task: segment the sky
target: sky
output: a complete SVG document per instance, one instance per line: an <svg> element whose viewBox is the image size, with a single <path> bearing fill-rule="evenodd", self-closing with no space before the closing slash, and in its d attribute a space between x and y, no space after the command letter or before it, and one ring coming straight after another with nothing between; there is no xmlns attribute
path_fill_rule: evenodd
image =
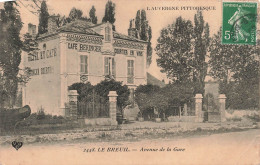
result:
<svg viewBox="0 0 260 165"><path fill-rule="evenodd" d="M156 48L157 40L160 35L161 28L162 29L175 21L177 17L181 16L185 19L193 21L196 10L180 10L183 7L191 6L194 7L202 6L203 7L214 7L214 10L203 11L204 20L209 23L211 36L217 32L221 26L222 16L221 0L213 0L209 1L203 0L149 0L111 0L116 4L115 15L116 20L115 23L116 31L127 35L127 31L129 27L129 21L135 17L138 10L142 9L146 9L147 19L152 29L152 45L153 49ZM98 23L101 22L104 15L105 5L108 0L47 0L47 4L50 14L59 14L68 16L70 10L74 7L83 11L83 16L89 17L89 12L92 6L94 5L96 9L96 14L98 18ZM21 4L19 8L24 26L21 33L27 32L27 27L28 23L30 23L38 25L38 17L30 12L24 7ZM149 72L156 77L161 80L166 78L166 75L161 73L159 68L156 63L157 56L155 50L153 50L152 62L152 63L148 69L148 73ZM151 10L156 8L154 7L166 7L179 8L179 10L158 10ZM29 3L24 0L21 1L25 4Z"/></svg>

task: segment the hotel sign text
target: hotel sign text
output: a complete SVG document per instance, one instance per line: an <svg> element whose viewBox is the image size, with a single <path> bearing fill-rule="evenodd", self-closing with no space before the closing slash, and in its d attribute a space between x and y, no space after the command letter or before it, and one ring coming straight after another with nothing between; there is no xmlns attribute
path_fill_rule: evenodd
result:
<svg viewBox="0 0 260 165"><path fill-rule="evenodd" d="M84 44L70 43L68 43L68 49L71 49L81 51L90 51L101 52L101 46L96 46Z"/></svg>

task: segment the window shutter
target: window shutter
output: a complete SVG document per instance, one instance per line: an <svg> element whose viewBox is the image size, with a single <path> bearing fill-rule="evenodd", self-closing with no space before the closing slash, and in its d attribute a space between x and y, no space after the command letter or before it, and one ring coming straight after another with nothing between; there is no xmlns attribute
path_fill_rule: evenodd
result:
<svg viewBox="0 0 260 165"><path fill-rule="evenodd" d="M88 56L84 56L85 58L85 72L87 75L88 71Z"/></svg>
<svg viewBox="0 0 260 165"><path fill-rule="evenodd" d="M134 84L134 60L128 60L127 63L127 82L132 84L133 82Z"/></svg>
<svg viewBox="0 0 260 165"><path fill-rule="evenodd" d="M116 67L115 60L116 59L112 58L112 75L115 76L116 76Z"/></svg>
<svg viewBox="0 0 260 165"><path fill-rule="evenodd" d="M83 56L80 56L80 72L83 73L84 71L83 60Z"/></svg>
<svg viewBox="0 0 260 165"><path fill-rule="evenodd" d="M108 63L109 61L108 57L105 57L104 60L104 74L107 75L108 75L108 70L109 72L108 68L109 70L108 66L109 67Z"/></svg>

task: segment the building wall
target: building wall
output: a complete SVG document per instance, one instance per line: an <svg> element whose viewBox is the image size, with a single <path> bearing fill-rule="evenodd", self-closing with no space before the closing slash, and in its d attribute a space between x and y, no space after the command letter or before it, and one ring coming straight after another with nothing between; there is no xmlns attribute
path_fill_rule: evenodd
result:
<svg viewBox="0 0 260 165"><path fill-rule="evenodd" d="M88 78L88 81L93 85L95 85L101 81L104 80L104 58L107 57L111 57L115 59L116 74L115 79L118 81L122 81L124 85L125 84L138 86L138 85L147 83L146 82L146 76L145 59L146 57L144 52L142 56L132 55L134 56L119 54L103 54L102 52L88 51L79 51L78 48L80 44L84 44L86 43L68 42L67 40L66 45L71 44L77 44L77 49L70 49L67 45L66 50L67 63L66 65L67 69L68 77L67 76L68 86L69 86L76 82L80 82L80 55L84 55L88 57L88 74L86 74ZM135 81L134 79L134 84L128 84L127 81L127 60L134 60L134 75ZM111 51L112 52L114 52L113 47ZM133 49L125 49L129 51Z"/></svg>
<svg viewBox="0 0 260 165"><path fill-rule="evenodd" d="M136 86L147 83L146 70L146 47L142 50L126 48L122 47L117 47L113 46L113 40L110 42L106 42L102 41L102 45L96 44L91 44L82 42L70 41L67 40L65 45L66 45L66 52L67 61L66 65L68 74L67 81L67 85L69 86L76 82L80 82L80 55L84 55L88 56L88 74L86 74L89 82L93 85L95 85L104 79L104 57L111 57L115 59L116 74L115 78L117 81L121 81L125 84L132 86ZM128 84L127 82L127 60L134 60L134 84ZM99 46L101 47L101 51L98 52L94 51L80 51L80 44L86 45ZM123 54L115 53L114 49L123 49L128 51L128 55ZM142 56L138 56L137 51L142 52ZM130 50L134 51L134 55L130 55ZM73 47L74 44L78 46ZM113 39L116 40L118 39Z"/></svg>
<svg viewBox="0 0 260 165"><path fill-rule="evenodd" d="M82 81L81 76L84 75L93 86L105 79L104 70L104 61L105 57L112 57L115 61L116 76L115 77L116 81L121 81L125 84L129 85L130 88L136 88L138 85L147 83L146 76L146 46L144 43L142 49L133 48L129 48L122 46L115 46L114 44L117 39L113 39L112 30L111 31L111 42L104 41L103 36L89 36L81 34L67 33L62 33L58 34L54 37L49 37L42 41L39 41L39 52L44 49L43 45L45 44L47 50L56 48L56 56L44 59L40 59L40 54L38 54L39 60L28 61L28 58L25 58L24 65L25 67L29 67L34 70L38 68L39 70L39 74L33 76L24 89L23 94L24 105L27 104L32 108L32 112L36 112L42 108L47 113L54 115L65 115L65 105L69 102L68 93L68 86ZM127 60L134 60L134 83L130 84L127 83ZM88 58L88 73L84 74L80 73L80 56L85 54ZM45 74L41 74L41 68L45 67L49 67L52 69L51 73ZM127 50L127 54L116 53L114 49L122 49ZM105 27L99 28L101 35ZM105 24L101 26L108 26L112 28L110 24ZM134 51L134 54L130 55L130 50ZM87 46L87 48L82 49L82 45ZM93 46L94 46L94 50L89 48ZM137 52L142 52L142 55L138 54ZM128 43L133 41L127 41Z"/></svg>
<svg viewBox="0 0 260 165"><path fill-rule="evenodd" d="M47 58L46 53L44 59L41 59L39 52L38 55L38 60L34 59L33 61L28 61L27 55L23 60L25 68L26 66L33 70L35 75L31 75L30 79L23 89L23 104L31 106L32 113L36 112L42 108L46 113L56 115L60 115L59 109L60 97L60 79L58 75L60 74L59 46L59 39L57 35L55 38L51 38L48 40L43 41L39 41L39 48L38 52L44 51L43 45L46 44L46 51L56 49L56 56L51 57ZM39 69L39 73L37 74L34 69ZM51 71L44 68L50 67Z"/></svg>

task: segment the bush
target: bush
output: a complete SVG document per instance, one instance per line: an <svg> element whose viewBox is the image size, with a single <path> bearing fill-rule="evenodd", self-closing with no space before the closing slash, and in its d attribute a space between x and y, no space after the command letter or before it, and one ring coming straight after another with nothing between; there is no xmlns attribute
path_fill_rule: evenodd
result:
<svg viewBox="0 0 260 165"><path fill-rule="evenodd" d="M37 113L33 113L27 118L18 125L23 126L36 125L49 124L62 124L66 122L66 121L62 116L58 116L54 115L56 116L47 115L43 112L45 111L40 111Z"/></svg>
<svg viewBox="0 0 260 165"><path fill-rule="evenodd" d="M150 85L151 84L147 85L141 85L136 88L135 93L135 100L138 106L139 106L140 112L140 117L144 117L144 112L147 111L154 110L155 107L157 107L157 105L155 105L156 100L156 96L159 91L160 91L160 87L155 85ZM159 96L157 100L161 99L160 98Z"/></svg>
<svg viewBox="0 0 260 165"><path fill-rule="evenodd" d="M225 94L227 98L226 103L226 108L229 109L257 109L259 105L259 85L258 81L254 81L246 80L248 81L232 82L227 83L221 82L219 87L220 93L221 93Z"/></svg>
<svg viewBox="0 0 260 165"><path fill-rule="evenodd" d="M75 83L68 87L70 88L67 89L72 90L77 90L78 95L79 93L78 100L79 101L86 101L91 100L93 99L93 95L92 95L94 87L95 86L91 85L88 81L87 83Z"/></svg>
<svg viewBox="0 0 260 165"><path fill-rule="evenodd" d="M142 85L138 86L135 92L135 100L139 107L141 114L141 115L145 115L142 113L148 113L153 110L156 112L157 117L162 116L163 113L173 110L173 107L177 107L182 106L186 103L191 101L193 97L192 83L175 83L173 84L169 84L162 88L158 86L154 85Z"/></svg>
<svg viewBox="0 0 260 165"><path fill-rule="evenodd" d="M98 84L95 87L96 92L100 95L104 97L108 100L108 97L109 91L116 91L118 96L117 99L117 105L120 111L121 111L128 105L130 105L129 98L130 92L127 86L128 85L122 85L122 82L115 81L114 79L104 79L106 80L102 81Z"/></svg>
<svg viewBox="0 0 260 165"><path fill-rule="evenodd" d="M253 114L251 115L246 115L245 117L250 119L255 122L259 122L260 120L260 116L257 114Z"/></svg>
<svg viewBox="0 0 260 165"><path fill-rule="evenodd" d="M46 116L44 110L41 108L38 112L36 118L36 119L40 120L45 119Z"/></svg>
<svg viewBox="0 0 260 165"><path fill-rule="evenodd" d="M70 90L77 90L78 94L79 94L78 99L79 101L92 102L93 98L93 92L104 98L108 101L109 97L108 98L109 91L116 91L118 96L117 99L117 105L120 111L130 104L129 99L130 92L127 86L126 85L122 85L122 82L115 81L114 79L106 79L94 86L89 83L89 82L85 84L83 83L76 83L70 86L69 89Z"/></svg>

